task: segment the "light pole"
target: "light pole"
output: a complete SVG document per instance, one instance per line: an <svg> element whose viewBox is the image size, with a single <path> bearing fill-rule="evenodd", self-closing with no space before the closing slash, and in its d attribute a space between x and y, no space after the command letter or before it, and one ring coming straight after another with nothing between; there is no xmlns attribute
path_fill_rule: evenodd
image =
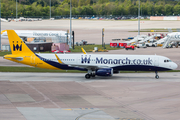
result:
<svg viewBox="0 0 180 120"><path fill-rule="evenodd" d="M50 1L50 21L51 19L51 0Z"/></svg>
<svg viewBox="0 0 180 120"><path fill-rule="evenodd" d="M70 35L69 48L73 48L71 46L72 34L72 21L71 16L72 12L71 14L71 9L72 5L71 7L72 0L70 0Z"/></svg>
<svg viewBox="0 0 180 120"><path fill-rule="evenodd" d="M16 1L16 23L17 21L17 0Z"/></svg>
<svg viewBox="0 0 180 120"><path fill-rule="evenodd" d="M138 35L140 35L140 0L139 0L139 4L138 13Z"/></svg>
<svg viewBox="0 0 180 120"><path fill-rule="evenodd" d="M0 20L1 18L1 0L0 1ZM0 51L1 49L1 34L0 36ZM1 19L0 21L0 32L1 30Z"/></svg>

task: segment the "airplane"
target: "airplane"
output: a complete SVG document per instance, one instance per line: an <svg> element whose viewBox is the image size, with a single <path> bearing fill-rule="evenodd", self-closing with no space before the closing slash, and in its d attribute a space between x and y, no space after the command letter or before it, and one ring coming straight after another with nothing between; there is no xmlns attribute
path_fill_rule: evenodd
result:
<svg viewBox="0 0 180 120"><path fill-rule="evenodd" d="M163 71L172 70L177 68L177 64L173 62L168 58L163 56L155 55L125 55L113 54L115 55L110 54L106 55L98 54L88 54L82 49L83 50L83 54L51 54L33 53L19 37L14 30L7 30L7 32L11 49L12 53L13 54L6 55L5 54L4 59L10 60L16 62L36 67L48 69L62 70L76 70L87 71L87 73L85 76L86 79L97 76L111 76L115 73L120 73L118 72L122 70L125 71L155 71L156 74L155 77L157 79L159 78L158 73L158 71Z"/></svg>
<svg viewBox="0 0 180 120"><path fill-rule="evenodd" d="M177 42L175 43L180 42L180 32L171 32L173 33L169 33L164 39L164 43L162 47L165 48L167 47L169 43L173 42Z"/></svg>
<svg viewBox="0 0 180 120"><path fill-rule="evenodd" d="M24 40L24 41L28 39L26 38L38 38L43 37L52 38L61 37L59 36L63 37L62 36L67 38L67 32L65 31L52 31L38 30L14 30L18 35L18 36ZM7 31L8 30L4 30L2 31L1 32L1 37L4 38L8 38Z"/></svg>

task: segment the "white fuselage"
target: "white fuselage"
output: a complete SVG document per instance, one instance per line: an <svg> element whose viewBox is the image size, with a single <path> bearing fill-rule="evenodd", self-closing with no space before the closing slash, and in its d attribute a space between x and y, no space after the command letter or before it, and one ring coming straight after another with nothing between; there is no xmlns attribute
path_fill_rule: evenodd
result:
<svg viewBox="0 0 180 120"><path fill-rule="evenodd" d="M29 38L40 37L52 37L50 38L54 37L63 36L67 36L67 32L63 31L52 31L38 30L15 30L15 32L16 32L18 36L22 38L23 37ZM2 33L1 36L3 38L8 38L7 33L6 31Z"/></svg>
<svg viewBox="0 0 180 120"><path fill-rule="evenodd" d="M115 70L125 70L144 71L159 71L175 69L177 68L177 65L168 58L166 57L155 55L109 55L91 54L57 54L57 55L61 61L62 61L63 65L68 65L63 69L72 69L73 67L80 68L84 68L88 70L89 69L93 68L97 69L104 68L112 68ZM61 69L61 65L58 64L58 61L55 55L56 54L36 54L39 58L45 62Z"/></svg>

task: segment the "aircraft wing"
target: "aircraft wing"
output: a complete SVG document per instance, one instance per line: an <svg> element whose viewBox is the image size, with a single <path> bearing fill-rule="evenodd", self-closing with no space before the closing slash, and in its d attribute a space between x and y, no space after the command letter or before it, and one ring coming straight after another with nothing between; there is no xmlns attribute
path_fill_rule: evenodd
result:
<svg viewBox="0 0 180 120"><path fill-rule="evenodd" d="M90 65L74 65L68 64L68 66L72 67L76 67L88 69L94 70L104 68L109 68L109 66L104 66Z"/></svg>

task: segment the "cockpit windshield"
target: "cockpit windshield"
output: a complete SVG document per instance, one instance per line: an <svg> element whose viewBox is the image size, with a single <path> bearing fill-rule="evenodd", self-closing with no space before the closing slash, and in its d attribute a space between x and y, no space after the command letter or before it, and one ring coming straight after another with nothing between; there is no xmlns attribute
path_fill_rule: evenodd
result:
<svg viewBox="0 0 180 120"><path fill-rule="evenodd" d="M170 60L164 60L164 62L173 62Z"/></svg>

